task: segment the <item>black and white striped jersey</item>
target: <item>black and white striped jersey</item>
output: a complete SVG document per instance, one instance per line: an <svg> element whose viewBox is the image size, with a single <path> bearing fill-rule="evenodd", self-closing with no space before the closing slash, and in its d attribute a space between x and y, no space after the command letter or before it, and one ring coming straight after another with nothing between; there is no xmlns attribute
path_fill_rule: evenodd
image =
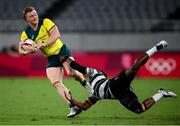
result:
<svg viewBox="0 0 180 126"><path fill-rule="evenodd" d="M89 68L87 71L88 74L90 79L89 90L91 94L91 96L96 98L99 99L114 99L114 97L111 92L109 85L109 80L106 75L105 73L98 71L95 69Z"/></svg>

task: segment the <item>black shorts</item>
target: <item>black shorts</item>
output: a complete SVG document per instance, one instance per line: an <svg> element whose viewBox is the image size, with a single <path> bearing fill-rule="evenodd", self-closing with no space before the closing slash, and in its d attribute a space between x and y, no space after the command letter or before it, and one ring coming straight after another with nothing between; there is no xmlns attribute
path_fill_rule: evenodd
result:
<svg viewBox="0 0 180 126"><path fill-rule="evenodd" d="M122 71L122 72L115 77L109 80L110 86L110 88L112 92L116 99L118 99L124 96L124 93L127 92L125 91L129 89L130 91L130 86L133 79L134 79L135 75L132 75L128 76L125 74L125 70Z"/></svg>
<svg viewBox="0 0 180 126"><path fill-rule="evenodd" d="M135 74L133 74L129 76L128 77L125 73L125 70L120 73L120 74L113 78L108 81L110 81L109 83L110 89L116 100L117 98L121 103L122 104L127 108L132 111L136 111L134 110L137 109L141 108L141 106L136 95L133 91L130 85L131 85L131 83L135 76Z"/></svg>
<svg viewBox="0 0 180 126"><path fill-rule="evenodd" d="M48 59L48 63L47 68L52 67L59 67L60 66L61 68L63 63L60 61L60 59L61 56L65 56L70 57L71 55L71 53L68 47L64 44L61 48L58 54L49 56Z"/></svg>

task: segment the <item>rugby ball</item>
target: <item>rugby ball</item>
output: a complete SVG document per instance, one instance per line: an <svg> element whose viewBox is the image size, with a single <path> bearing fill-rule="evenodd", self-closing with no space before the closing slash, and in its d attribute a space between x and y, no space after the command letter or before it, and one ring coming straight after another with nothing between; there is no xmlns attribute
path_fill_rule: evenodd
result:
<svg viewBox="0 0 180 126"><path fill-rule="evenodd" d="M33 40L29 39L28 38L25 42L24 41L22 45L25 46L33 46L31 45L36 44Z"/></svg>

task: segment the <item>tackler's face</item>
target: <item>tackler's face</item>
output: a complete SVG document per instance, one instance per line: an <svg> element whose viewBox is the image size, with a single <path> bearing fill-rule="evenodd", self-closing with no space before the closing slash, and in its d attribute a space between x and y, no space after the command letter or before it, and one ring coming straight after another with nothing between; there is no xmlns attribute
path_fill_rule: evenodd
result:
<svg viewBox="0 0 180 126"><path fill-rule="evenodd" d="M36 11L37 10L33 10L29 12L26 14L26 20L29 24L34 25L36 25L38 23L39 19L38 15Z"/></svg>

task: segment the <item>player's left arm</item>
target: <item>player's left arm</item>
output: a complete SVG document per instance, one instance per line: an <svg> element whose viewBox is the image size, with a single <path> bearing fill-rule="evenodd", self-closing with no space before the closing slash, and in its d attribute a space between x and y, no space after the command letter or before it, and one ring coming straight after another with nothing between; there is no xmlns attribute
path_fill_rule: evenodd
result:
<svg viewBox="0 0 180 126"><path fill-rule="evenodd" d="M55 25L51 28L50 33L50 37L46 42L45 41L46 45L48 45L54 42L58 39L60 38L60 33L56 25Z"/></svg>
<svg viewBox="0 0 180 126"><path fill-rule="evenodd" d="M46 46L54 42L58 39L60 38L60 33L57 26L49 19L44 19L44 25L49 32L50 34L50 36L48 40L44 41L37 46L40 48Z"/></svg>
<svg viewBox="0 0 180 126"><path fill-rule="evenodd" d="M74 69L87 76L90 77L94 76L96 74L100 72L96 70L96 69L83 66L84 65L81 65L77 62L69 58L65 60L70 64L70 67Z"/></svg>

